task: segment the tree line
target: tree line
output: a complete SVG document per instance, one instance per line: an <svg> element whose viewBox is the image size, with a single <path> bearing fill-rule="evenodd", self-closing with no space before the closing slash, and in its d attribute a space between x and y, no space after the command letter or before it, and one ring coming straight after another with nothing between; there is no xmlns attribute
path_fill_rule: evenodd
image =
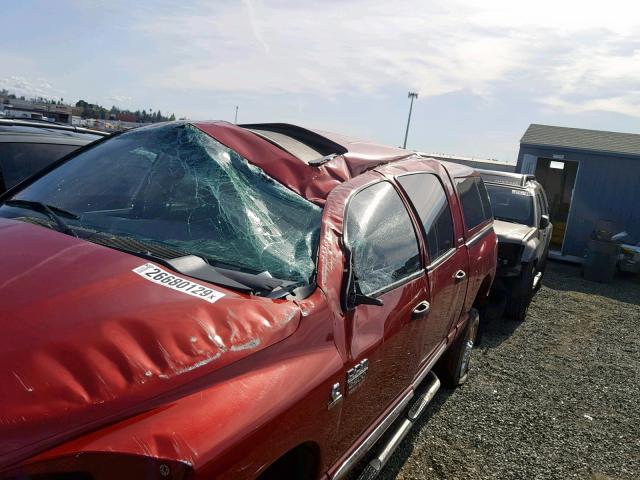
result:
<svg viewBox="0 0 640 480"><path fill-rule="evenodd" d="M97 104L93 104L89 103L84 100L79 100L74 106L81 109L81 118L91 118L107 120L118 120L134 122L151 123L166 121L172 121L176 119L173 113L167 116L163 115L160 110L153 111L153 109L132 111L128 109L123 109L113 106L109 109ZM57 99L48 99L41 97L35 97L27 100L37 103L65 105L63 98ZM27 101L25 96L17 96L4 88L0 90L0 95L9 99L17 99Z"/></svg>
<svg viewBox="0 0 640 480"><path fill-rule="evenodd" d="M146 110L140 110L132 111L127 109L123 109L113 106L109 109L96 104L91 104L83 100L79 100L74 106L82 109L82 118L92 118L110 120L108 119L121 120L135 122L149 122L153 123L158 122L175 120L175 116L173 113L168 116L164 116L159 109L155 113L152 109Z"/></svg>

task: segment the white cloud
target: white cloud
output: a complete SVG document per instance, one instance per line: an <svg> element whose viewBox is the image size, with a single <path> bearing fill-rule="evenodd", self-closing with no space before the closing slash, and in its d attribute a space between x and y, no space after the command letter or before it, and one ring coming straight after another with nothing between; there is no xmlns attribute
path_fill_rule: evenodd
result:
<svg viewBox="0 0 640 480"><path fill-rule="evenodd" d="M246 8L249 22L256 40L260 43L263 48L266 55L270 55L270 49L264 39L263 34L263 30L261 22L256 18L256 12L255 14L254 4L252 0L243 0L242 4L243 3Z"/></svg>
<svg viewBox="0 0 640 480"><path fill-rule="evenodd" d="M29 80L21 76L10 76L6 77L0 77L0 89L5 89L18 96L24 96L27 98L36 98L40 97L52 100L60 100L62 92L51 85L44 79Z"/></svg>
<svg viewBox="0 0 640 480"><path fill-rule="evenodd" d="M627 94L604 98L584 99L577 101L571 101L558 97L551 96L545 97L542 101L546 106L569 113L582 113L594 111L610 112L614 112L635 117L640 117L640 91L634 91Z"/></svg>
<svg viewBox="0 0 640 480"><path fill-rule="evenodd" d="M129 102L133 100L133 97L124 95L112 95L107 99L109 100L116 103L117 104L123 104Z"/></svg>
<svg viewBox="0 0 640 480"><path fill-rule="evenodd" d="M638 109L625 103L637 98L615 90L640 84L640 8L636 2L614 0L604 3L577 1L539 0L535 2L488 0L481 2L470 0L415 0L400 2L362 0L310 2L245 0L241 3L232 2L200 3L176 9L167 14L145 12L136 24L171 60L162 72L144 77L150 85L238 93L313 93L330 97L345 91L373 94L389 86L402 86L419 91L422 97L464 90L486 98L497 96L506 85L528 91L543 105L567 111L607 110L638 116Z"/></svg>

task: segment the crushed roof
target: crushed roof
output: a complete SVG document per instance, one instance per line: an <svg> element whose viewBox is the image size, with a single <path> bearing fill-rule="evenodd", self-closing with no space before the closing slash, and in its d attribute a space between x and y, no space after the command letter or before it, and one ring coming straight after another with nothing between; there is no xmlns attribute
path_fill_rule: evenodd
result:
<svg viewBox="0 0 640 480"><path fill-rule="evenodd" d="M621 155L640 156L640 134L625 133L543 125L539 124L531 124L521 139L520 143L529 145L577 149L611 153Z"/></svg>
<svg viewBox="0 0 640 480"><path fill-rule="evenodd" d="M338 185L378 166L418 156L412 151L350 139L342 136L325 132L316 132L292 125L282 124L252 124L249 128L219 121L195 121L190 123L226 146L236 151L254 165L259 167L268 175L307 199L319 205L323 205L329 193ZM297 147L294 142L286 141L286 147L281 144L282 139L274 137L271 132L262 131L277 125L287 130L298 129L298 133L303 130L321 138L325 146L334 144L338 151L338 155L327 157L327 161L317 164L307 163L304 159L308 154Z"/></svg>

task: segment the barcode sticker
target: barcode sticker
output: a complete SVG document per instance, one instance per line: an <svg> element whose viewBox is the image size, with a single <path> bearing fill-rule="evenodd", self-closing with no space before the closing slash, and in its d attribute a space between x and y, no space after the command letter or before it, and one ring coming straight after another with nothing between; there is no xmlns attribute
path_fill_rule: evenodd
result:
<svg viewBox="0 0 640 480"><path fill-rule="evenodd" d="M211 303L215 302L225 295L209 287L178 276L159 267L150 263L148 263L131 270L135 273L147 280L162 286L196 297Z"/></svg>

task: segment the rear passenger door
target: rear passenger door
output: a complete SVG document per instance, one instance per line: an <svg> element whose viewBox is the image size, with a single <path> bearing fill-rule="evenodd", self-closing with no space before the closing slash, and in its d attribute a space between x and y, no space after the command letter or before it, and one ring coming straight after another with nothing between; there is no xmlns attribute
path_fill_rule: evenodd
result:
<svg viewBox="0 0 640 480"><path fill-rule="evenodd" d="M429 264L427 268L430 292L430 313L423 321L421 361L426 362L445 338L461 313L465 299L469 261L464 245L456 246L451 206L441 178L433 173L413 173L400 176L396 178L411 202L422 227L421 231L427 247Z"/></svg>
<svg viewBox="0 0 640 480"><path fill-rule="evenodd" d="M466 307L470 309L474 301L484 279L485 272L491 271L491 262L495 268L495 261L490 254L485 243L486 236L493 230L493 216L489 199L484 183L479 176L457 177L455 182L461 205L465 227L465 242L470 262L469 281L467 291L467 298Z"/></svg>

